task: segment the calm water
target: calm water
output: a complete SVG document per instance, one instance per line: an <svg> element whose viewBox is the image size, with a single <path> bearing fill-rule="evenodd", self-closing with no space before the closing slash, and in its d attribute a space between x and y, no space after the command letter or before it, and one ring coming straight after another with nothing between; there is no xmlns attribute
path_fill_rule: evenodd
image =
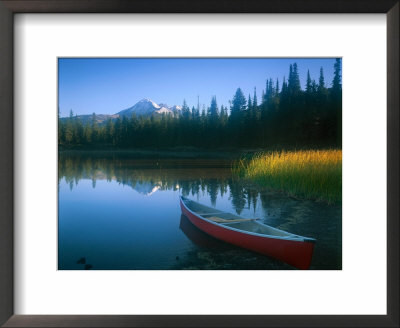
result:
<svg viewBox="0 0 400 328"><path fill-rule="evenodd" d="M275 192L261 191L256 187L236 181L231 174L229 161L219 160L137 160L113 156L105 158L61 155L59 159L59 185L58 264L60 270L75 270L90 269L94 270L209 269L294 269L283 262L230 245L210 237L197 229L181 214L179 203L180 194L210 206L251 218L261 218L265 223L290 232L318 239L310 269L341 269L342 257L341 235L342 227L341 205L330 206L325 204L294 199Z"/></svg>

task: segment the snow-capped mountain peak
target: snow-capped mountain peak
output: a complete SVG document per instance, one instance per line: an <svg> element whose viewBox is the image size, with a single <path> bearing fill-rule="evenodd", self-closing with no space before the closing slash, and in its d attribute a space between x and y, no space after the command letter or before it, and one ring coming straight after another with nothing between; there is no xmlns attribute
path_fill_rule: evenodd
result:
<svg viewBox="0 0 400 328"><path fill-rule="evenodd" d="M150 99L146 98L143 98L143 99L139 101L136 105L138 104L142 104L146 105L148 104L156 108L158 108L162 107Z"/></svg>
<svg viewBox="0 0 400 328"><path fill-rule="evenodd" d="M143 98L133 106L117 113L118 115L123 116L130 116L133 114L139 115L166 114L174 114L179 113L182 107L175 105L171 107L163 103L158 104L151 100L147 98Z"/></svg>

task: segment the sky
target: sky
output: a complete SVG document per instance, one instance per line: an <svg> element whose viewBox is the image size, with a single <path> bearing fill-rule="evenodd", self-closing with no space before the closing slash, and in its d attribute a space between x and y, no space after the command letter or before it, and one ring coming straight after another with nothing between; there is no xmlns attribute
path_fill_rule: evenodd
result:
<svg viewBox="0 0 400 328"><path fill-rule="evenodd" d="M91 114L113 114L132 106L143 98L148 98L157 103L163 103L170 106L177 105L182 105L184 98L190 107L197 106L198 96L201 105L209 106L212 96L216 96L218 106L228 106L237 88L241 88L247 99L249 94L252 98L256 87L258 102L265 87L266 79L272 78L275 82L278 77L280 86L284 77L288 77L290 64L297 63L302 90L304 88L308 69L312 78L318 82L320 69L323 68L326 86L332 86L334 58L59 58L58 65L58 95L60 116L68 116L71 109L76 115Z"/></svg>

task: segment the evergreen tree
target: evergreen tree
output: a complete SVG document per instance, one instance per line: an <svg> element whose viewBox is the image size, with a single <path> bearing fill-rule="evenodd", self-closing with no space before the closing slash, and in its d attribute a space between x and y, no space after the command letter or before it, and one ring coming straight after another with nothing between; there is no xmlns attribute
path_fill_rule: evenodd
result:
<svg viewBox="0 0 400 328"><path fill-rule="evenodd" d="M283 78L281 93L280 96L280 100L281 106L282 108L286 107L288 102L289 96L289 92L288 83L286 80L285 75Z"/></svg>
<svg viewBox="0 0 400 328"><path fill-rule="evenodd" d="M306 88L306 93L310 95L312 92L312 83L309 70L307 72Z"/></svg>
<svg viewBox="0 0 400 328"><path fill-rule="evenodd" d="M243 113L246 109L246 100L244 95L241 89L239 87L236 91L236 92L232 101L231 111L231 115L235 116L238 114Z"/></svg>
<svg viewBox="0 0 400 328"><path fill-rule="evenodd" d="M293 90L294 86L293 70L293 66L294 65L290 64L289 69L288 85L288 89L291 90Z"/></svg>
<svg viewBox="0 0 400 328"><path fill-rule="evenodd" d="M226 120L228 117L227 107L224 107L222 104L221 106L220 116L222 120L222 121L226 121Z"/></svg>
<svg viewBox="0 0 400 328"><path fill-rule="evenodd" d="M218 107L217 103L216 96L213 96L211 102L211 103L208 114L209 114L210 117L214 119L218 117Z"/></svg>
<svg viewBox="0 0 400 328"><path fill-rule="evenodd" d="M332 82L331 97L330 96L331 102L330 106L331 108L330 112L331 116L331 129L332 131L331 136L337 143L341 145L341 140L342 124L341 126L342 118L342 90L341 67L341 58L336 58L334 66L334 77Z"/></svg>
<svg viewBox="0 0 400 328"><path fill-rule="evenodd" d="M342 86L341 67L341 60L342 59L338 58L335 60L334 69L334 77L332 83L332 95L335 100L335 101L341 100L342 92Z"/></svg>
<svg viewBox="0 0 400 328"><path fill-rule="evenodd" d="M190 115L190 109L187 104L185 99L184 98L182 109L182 114L185 119L189 119Z"/></svg>
<svg viewBox="0 0 400 328"><path fill-rule="evenodd" d="M287 92L287 87L288 89L287 83L285 79L285 75L283 78L282 89L281 91L282 95L286 94Z"/></svg>
<svg viewBox="0 0 400 328"><path fill-rule="evenodd" d="M199 97L198 95L198 100L196 110L196 115L194 116L199 117L200 115L200 106Z"/></svg>
<svg viewBox="0 0 400 328"><path fill-rule="evenodd" d="M195 107L193 105L191 110L192 118L192 119L196 119L197 117L197 111Z"/></svg>
<svg viewBox="0 0 400 328"><path fill-rule="evenodd" d="M273 85L273 81L271 77L269 80L268 86L269 90L268 100L269 98L269 100L275 96L275 90Z"/></svg>
<svg viewBox="0 0 400 328"><path fill-rule="evenodd" d="M256 87L254 87L254 91L253 102L253 109L256 110L257 106L257 98L256 91Z"/></svg>
<svg viewBox="0 0 400 328"><path fill-rule="evenodd" d="M319 83L318 88L319 92L323 92L325 89L325 83L324 78L323 69L321 66L320 71Z"/></svg>
<svg viewBox="0 0 400 328"><path fill-rule="evenodd" d="M295 63L293 64L292 81L292 89L294 93L298 93L301 89L300 81L299 76L298 70L297 63Z"/></svg>
<svg viewBox="0 0 400 328"><path fill-rule="evenodd" d="M315 94L316 94L318 90L318 86L315 80L312 80L311 87L312 93Z"/></svg>
<svg viewBox="0 0 400 328"><path fill-rule="evenodd" d="M206 109L204 103L202 107L202 112L201 116L204 117L206 116Z"/></svg>
<svg viewBox="0 0 400 328"><path fill-rule="evenodd" d="M263 103L266 103L268 100L270 96L269 80L267 78L266 83L266 87L263 99Z"/></svg>

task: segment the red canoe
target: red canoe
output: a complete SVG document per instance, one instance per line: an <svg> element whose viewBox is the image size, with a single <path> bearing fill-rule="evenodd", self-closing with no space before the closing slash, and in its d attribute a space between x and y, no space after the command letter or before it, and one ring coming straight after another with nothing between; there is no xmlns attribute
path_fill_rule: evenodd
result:
<svg viewBox="0 0 400 328"><path fill-rule="evenodd" d="M260 223L258 219L246 219L233 214L217 210L180 196L180 203L183 214L198 228L208 234L216 238L243 248L276 258L300 269L308 269L311 262L314 246L316 239L304 237L280 230L264 224Z"/></svg>

